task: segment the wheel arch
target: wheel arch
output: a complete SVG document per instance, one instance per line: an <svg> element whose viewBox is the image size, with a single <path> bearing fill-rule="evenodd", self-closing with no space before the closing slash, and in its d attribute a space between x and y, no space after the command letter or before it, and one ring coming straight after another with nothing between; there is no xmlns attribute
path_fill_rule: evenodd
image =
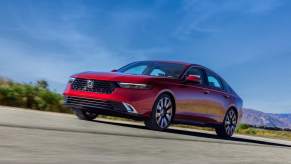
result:
<svg viewBox="0 0 291 164"><path fill-rule="evenodd" d="M169 95L173 103L174 107L174 114L175 116L176 108L176 98L174 94L171 90L167 89L161 91L156 95L155 100L156 101L159 96L163 94L165 94Z"/></svg>

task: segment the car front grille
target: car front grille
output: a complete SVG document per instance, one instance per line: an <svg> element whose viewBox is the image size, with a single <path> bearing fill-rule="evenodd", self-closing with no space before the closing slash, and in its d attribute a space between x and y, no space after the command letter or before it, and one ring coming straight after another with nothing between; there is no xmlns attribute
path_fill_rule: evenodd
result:
<svg viewBox="0 0 291 164"><path fill-rule="evenodd" d="M104 109L113 110L114 108L114 106L110 103L105 101L92 99L85 98L73 97L66 97L65 99L65 103L66 105L77 106L85 107L89 108Z"/></svg>
<svg viewBox="0 0 291 164"><path fill-rule="evenodd" d="M108 81L100 81L96 80L82 79L78 78L74 80L72 84L72 88L73 90L77 90L89 92L92 92L106 94L111 94L117 86L116 83Z"/></svg>

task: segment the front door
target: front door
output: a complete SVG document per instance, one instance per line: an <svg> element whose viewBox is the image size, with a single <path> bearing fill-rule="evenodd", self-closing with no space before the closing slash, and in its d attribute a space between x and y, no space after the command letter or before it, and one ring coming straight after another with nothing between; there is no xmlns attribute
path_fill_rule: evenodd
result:
<svg viewBox="0 0 291 164"><path fill-rule="evenodd" d="M179 92L175 93L177 94L176 105L177 107L176 114L175 118L179 120L185 120L197 122L201 122L212 123L216 121L214 120L213 120L209 114L211 109L211 98L207 83L206 75L204 71L198 67L191 67L185 74L184 80L187 76L192 75L194 75L198 77L200 77L201 81L200 83L192 83L188 81L183 80L179 88Z"/></svg>

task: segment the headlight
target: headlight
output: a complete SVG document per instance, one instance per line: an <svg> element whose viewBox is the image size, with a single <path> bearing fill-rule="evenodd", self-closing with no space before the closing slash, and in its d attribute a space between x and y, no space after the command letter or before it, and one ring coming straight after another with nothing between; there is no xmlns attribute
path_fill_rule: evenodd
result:
<svg viewBox="0 0 291 164"><path fill-rule="evenodd" d="M70 84L72 84L74 82L75 78L70 78L68 82Z"/></svg>
<svg viewBox="0 0 291 164"><path fill-rule="evenodd" d="M138 89L149 89L152 87L150 85L146 84L142 84L132 83L128 83L120 82L118 83L121 88L125 88Z"/></svg>

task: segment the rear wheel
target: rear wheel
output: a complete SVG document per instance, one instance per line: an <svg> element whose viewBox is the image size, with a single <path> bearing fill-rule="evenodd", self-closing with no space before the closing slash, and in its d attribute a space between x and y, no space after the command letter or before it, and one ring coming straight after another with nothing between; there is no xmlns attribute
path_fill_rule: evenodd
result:
<svg viewBox="0 0 291 164"><path fill-rule="evenodd" d="M166 94L161 94L163 95L159 96L154 104L152 113L149 119L145 120L145 124L147 128L155 130L163 130L167 128L170 124L173 118L174 110L174 104L170 96Z"/></svg>
<svg viewBox="0 0 291 164"><path fill-rule="evenodd" d="M235 110L233 109L231 109L226 113L223 124L216 128L216 132L218 136L225 138L231 137L234 133L236 128L237 122L237 114Z"/></svg>
<svg viewBox="0 0 291 164"><path fill-rule="evenodd" d="M73 111L77 117L81 120L86 120L90 121L95 119L98 115L96 112L93 112L88 110L82 109L78 109L74 108Z"/></svg>

